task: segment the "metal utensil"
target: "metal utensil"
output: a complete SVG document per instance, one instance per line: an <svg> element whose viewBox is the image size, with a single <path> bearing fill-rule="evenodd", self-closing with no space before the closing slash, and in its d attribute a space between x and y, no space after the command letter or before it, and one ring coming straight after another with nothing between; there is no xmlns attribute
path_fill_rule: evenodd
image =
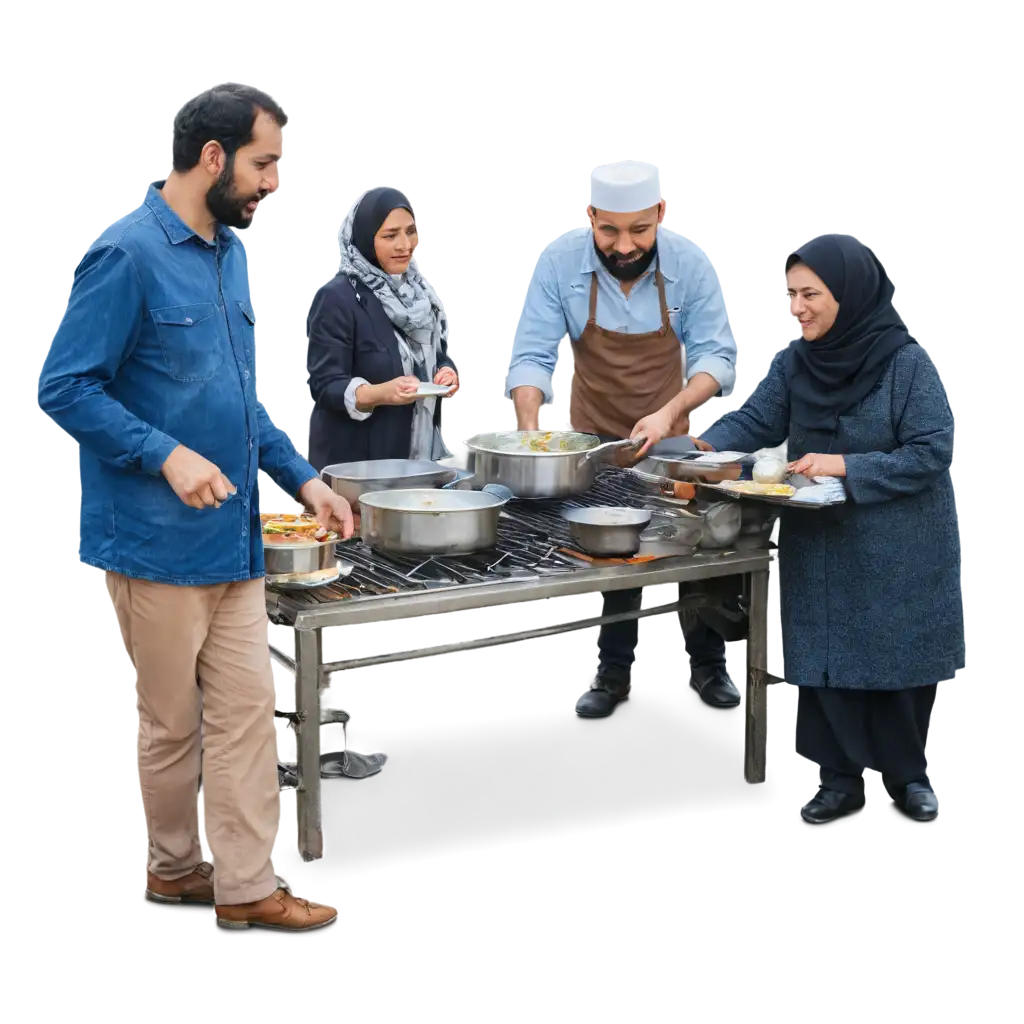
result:
<svg viewBox="0 0 1024 1024"><path fill-rule="evenodd" d="M642 438L602 443L596 435L573 432L509 431L478 435L465 442L469 455L469 467L482 484L496 483L509 488L516 497L544 499L568 497L583 493L594 483L598 466L615 455L639 450L646 441Z"/></svg>
<svg viewBox="0 0 1024 1024"><path fill-rule="evenodd" d="M634 555L639 549L641 534L652 518L652 511L625 507L589 507L563 510L563 516L569 523L570 535L586 554L604 557L618 557Z"/></svg>
<svg viewBox="0 0 1024 1024"><path fill-rule="evenodd" d="M458 482L459 470L430 461L420 460L386 459L337 464L325 467L321 472L321 478L337 493L348 500L353 509L357 507L364 492L425 487L438 487Z"/></svg>
<svg viewBox="0 0 1024 1024"><path fill-rule="evenodd" d="M360 534L363 542L369 546L389 553L425 555L463 555L496 547L500 510L513 495L507 488L490 485L481 490L431 489L406 489L364 493L361 498Z"/></svg>

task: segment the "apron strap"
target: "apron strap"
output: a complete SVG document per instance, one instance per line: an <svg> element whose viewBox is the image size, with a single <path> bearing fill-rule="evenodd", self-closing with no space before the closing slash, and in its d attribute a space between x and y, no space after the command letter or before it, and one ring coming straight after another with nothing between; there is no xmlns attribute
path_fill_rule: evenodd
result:
<svg viewBox="0 0 1024 1024"><path fill-rule="evenodd" d="M589 302L589 309L588 324L596 325L596 312L598 293L598 278L595 270L592 274L592 278Z"/></svg>
<svg viewBox="0 0 1024 1024"><path fill-rule="evenodd" d="M658 290L661 316L661 333L664 334L668 332L670 328L670 322L665 291L664 279L660 270L660 259L659 265L656 269L656 281Z"/></svg>

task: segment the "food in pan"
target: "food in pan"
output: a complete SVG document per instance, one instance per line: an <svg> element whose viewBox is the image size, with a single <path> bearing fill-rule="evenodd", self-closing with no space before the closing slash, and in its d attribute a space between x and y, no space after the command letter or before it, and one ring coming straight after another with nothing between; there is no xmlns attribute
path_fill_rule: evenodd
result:
<svg viewBox="0 0 1024 1024"><path fill-rule="evenodd" d="M766 456L757 460L752 469L753 482L765 484L782 484L786 477L786 464L781 460L772 456Z"/></svg>
<svg viewBox="0 0 1024 1024"><path fill-rule="evenodd" d="M264 544L309 544L313 542L323 543L337 539L337 535L326 529L314 516L307 514L261 514L262 531Z"/></svg>
<svg viewBox="0 0 1024 1024"><path fill-rule="evenodd" d="M491 434L479 435L470 442L471 447L475 444L480 444L480 450L511 454L582 453L599 445L598 437L577 432L555 431L506 431Z"/></svg>
<svg viewBox="0 0 1024 1024"><path fill-rule="evenodd" d="M721 483L721 487L735 493L756 496L766 496L790 498L796 493L796 489L791 485L778 483L762 483L751 481L729 481Z"/></svg>

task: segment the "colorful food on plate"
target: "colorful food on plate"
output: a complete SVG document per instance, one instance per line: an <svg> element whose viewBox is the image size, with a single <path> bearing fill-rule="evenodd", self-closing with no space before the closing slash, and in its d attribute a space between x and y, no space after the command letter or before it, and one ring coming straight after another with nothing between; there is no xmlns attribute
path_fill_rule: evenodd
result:
<svg viewBox="0 0 1024 1024"><path fill-rule="evenodd" d="M752 481L729 481L721 483L721 487L735 493L756 496L766 496L790 498L796 493L796 489L791 485L778 483L760 483Z"/></svg>
<svg viewBox="0 0 1024 1024"><path fill-rule="evenodd" d="M325 543L337 539L337 534L327 530L313 515L305 514L261 514L262 531L264 544L298 544Z"/></svg>

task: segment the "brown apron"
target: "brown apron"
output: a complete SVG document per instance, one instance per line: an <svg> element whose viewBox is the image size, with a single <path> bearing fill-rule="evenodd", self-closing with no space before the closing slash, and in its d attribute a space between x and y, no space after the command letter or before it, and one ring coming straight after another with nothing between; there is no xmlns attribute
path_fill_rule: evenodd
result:
<svg viewBox="0 0 1024 1024"><path fill-rule="evenodd" d="M574 370L571 393L570 420L574 430L617 438L628 438L639 420L661 408L683 389L685 350L670 325L663 278L659 266L655 271L662 320L660 329L648 333L630 334L602 329L596 322L598 283L597 272L593 273L590 293L589 318L581 335L573 344Z"/></svg>

